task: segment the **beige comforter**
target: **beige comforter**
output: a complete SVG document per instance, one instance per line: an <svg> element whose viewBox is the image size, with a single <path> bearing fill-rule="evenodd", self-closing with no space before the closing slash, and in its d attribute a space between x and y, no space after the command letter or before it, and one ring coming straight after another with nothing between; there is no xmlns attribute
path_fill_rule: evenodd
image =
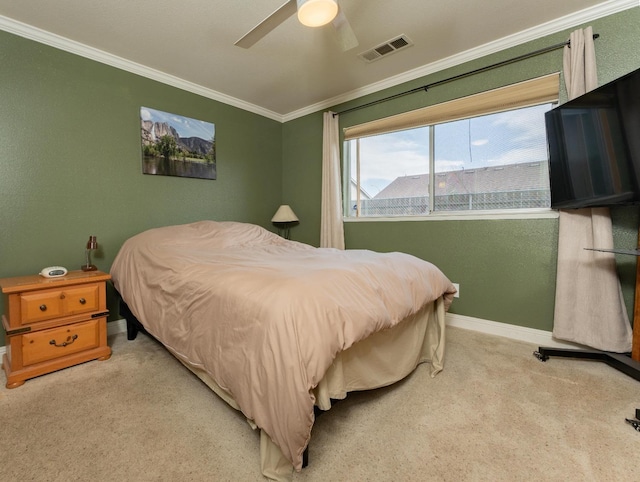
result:
<svg viewBox="0 0 640 482"><path fill-rule="evenodd" d="M268 435L297 470L301 468L302 454L309 440L314 419L314 398L312 391L330 366L336 354L373 333L393 326L428 303L444 295L447 308L455 291L450 281L432 264L403 253L376 253L369 251L324 249L286 240L258 226L243 223L203 221L191 224L152 229L126 240L110 269L114 285L134 314L150 333L190 364L201 367L237 402L243 413Z"/></svg>

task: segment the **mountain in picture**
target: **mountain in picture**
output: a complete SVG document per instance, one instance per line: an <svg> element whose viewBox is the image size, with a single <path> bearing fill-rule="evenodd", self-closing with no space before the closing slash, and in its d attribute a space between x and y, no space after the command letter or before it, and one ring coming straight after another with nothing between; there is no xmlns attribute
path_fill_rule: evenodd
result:
<svg viewBox="0 0 640 482"><path fill-rule="evenodd" d="M141 123L141 137L143 156L143 174L149 174L210 179L216 179L215 125L211 123L160 111L142 106L140 113Z"/></svg>

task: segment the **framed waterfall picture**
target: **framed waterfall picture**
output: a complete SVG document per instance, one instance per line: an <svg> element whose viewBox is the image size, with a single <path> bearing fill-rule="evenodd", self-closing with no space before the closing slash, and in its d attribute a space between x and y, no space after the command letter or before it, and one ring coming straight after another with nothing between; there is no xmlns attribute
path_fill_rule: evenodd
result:
<svg viewBox="0 0 640 482"><path fill-rule="evenodd" d="M197 178L215 180L217 176L216 159L215 124L161 111L146 107L140 107L142 154L142 170L144 174Z"/></svg>

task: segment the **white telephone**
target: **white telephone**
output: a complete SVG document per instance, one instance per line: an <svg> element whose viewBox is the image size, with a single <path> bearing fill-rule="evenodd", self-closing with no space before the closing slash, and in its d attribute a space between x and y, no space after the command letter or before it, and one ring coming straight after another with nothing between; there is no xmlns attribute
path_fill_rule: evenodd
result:
<svg viewBox="0 0 640 482"><path fill-rule="evenodd" d="M46 278L52 278L64 276L68 273L67 269L61 266L51 266L43 269L39 274Z"/></svg>

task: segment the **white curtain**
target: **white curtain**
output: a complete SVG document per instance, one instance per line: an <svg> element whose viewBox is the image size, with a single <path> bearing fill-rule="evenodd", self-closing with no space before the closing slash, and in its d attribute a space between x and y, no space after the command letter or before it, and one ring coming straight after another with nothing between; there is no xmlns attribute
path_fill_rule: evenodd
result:
<svg viewBox="0 0 640 482"><path fill-rule="evenodd" d="M583 248L613 248L612 224L608 208L589 208L585 209L560 211L559 224L558 259L553 336L557 338L589 346L601 350L621 353L631 351L632 333L620 286L613 254L587 250ZM564 48L564 74L569 100L597 87L597 77L592 27L582 30L575 30L570 37L570 46Z"/></svg>
<svg viewBox="0 0 640 482"><path fill-rule="evenodd" d="M323 128L323 153L322 176L321 223L320 247L345 249L342 208L339 137L339 117L330 111L324 113Z"/></svg>

